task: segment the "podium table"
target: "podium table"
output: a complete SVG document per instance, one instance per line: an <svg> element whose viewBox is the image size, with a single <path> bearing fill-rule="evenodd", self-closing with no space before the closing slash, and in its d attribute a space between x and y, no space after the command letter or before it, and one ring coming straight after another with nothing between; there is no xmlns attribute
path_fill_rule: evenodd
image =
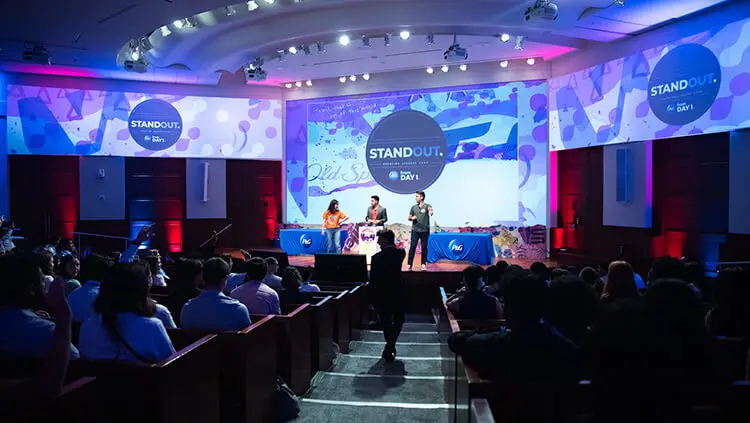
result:
<svg viewBox="0 0 750 423"><path fill-rule="evenodd" d="M321 229L301 229L282 229L279 234L281 249L289 255L302 255L323 254L327 252L327 242L325 234L321 235ZM341 245L342 249L348 237L348 231L341 229Z"/></svg>
<svg viewBox="0 0 750 423"><path fill-rule="evenodd" d="M483 265L490 265L494 262L495 253L492 236L486 233L439 232L431 234L429 238L429 251L427 261L433 263L439 260L444 259L459 261L465 261Z"/></svg>

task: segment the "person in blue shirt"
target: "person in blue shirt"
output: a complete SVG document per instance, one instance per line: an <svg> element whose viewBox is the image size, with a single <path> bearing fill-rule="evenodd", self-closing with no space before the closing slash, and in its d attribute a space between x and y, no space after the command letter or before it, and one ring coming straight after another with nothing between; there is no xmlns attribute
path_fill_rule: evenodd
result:
<svg viewBox="0 0 750 423"><path fill-rule="evenodd" d="M96 314L83 322L80 332L79 346L82 356L92 360L115 360L129 362L155 363L165 359L176 352L163 324L156 316L157 312L156 303L148 297L151 279L147 266L137 263L122 263L114 266L102 283L99 294L94 304Z"/></svg>
<svg viewBox="0 0 750 423"><path fill-rule="evenodd" d="M0 328L0 351L11 354L43 358L49 351L56 325L51 321L38 316L34 311L45 307L45 298L43 282L43 275L35 257L5 256L0 261ZM75 359L79 358L79 352L74 346L70 344L70 358ZM64 284L63 280L58 280L59 284Z"/></svg>
<svg viewBox="0 0 750 423"><path fill-rule="evenodd" d="M94 308L94 302L99 294L101 282L114 263L107 257L95 253L86 257L83 261L81 276L84 283L81 287L75 290L68 296L68 300L72 313L73 321L82 322L95 315Z"/></svg>
<svg viewBox="0 0 750 423"><path fill-rule="evenodd" d="M183 328L188 329L197 329L217 331L238 331L245 328L251 324L248 308L237 300L223 294L230 271L229 265L219 257L209 259L204 265L203 272L203 289L199 296L188 301L182 309L180 316L180 321Z"/></svg>

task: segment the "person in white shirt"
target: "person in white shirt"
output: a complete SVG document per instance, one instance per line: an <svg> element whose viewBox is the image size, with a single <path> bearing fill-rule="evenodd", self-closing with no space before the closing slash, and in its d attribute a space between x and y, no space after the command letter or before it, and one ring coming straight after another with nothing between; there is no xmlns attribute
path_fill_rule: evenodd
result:
<svg viewBox="0 0 750 423"><path fill-rule="evenodd" d="M146 267L137 263L117 264L108 274L101 286L99 295L95 302L94 307L97 314L83 322L80 332L79 347L82 357L93 360L113 360L133 362L157 363L176 352L161 321L155 317L157 310L155 302L147 296L151 285L151 279Z"/></svg>
<svg viewBox="0 0 750 423"><path fill-rule="evenodd" d="M278 292L283 289L284 289L281 282L282 278L276 275L279 269L279 264L276 258L272 257L269 257L265 259L267 266L267 270L266 275L262 281L264 283Z"/></svg>
<svg viewBox="0 0 750 423"><path fill-rule="evenodd" d="M263 315L276 314L281 314L279 297L276 291L262 282L267 272L267 265L264 259L255 257L246 262L246 275L245 282L240 286L231 292L231 297L235 298L246 306L250 314L259 314Z"/></svg>
<svg viewBox="0 0 750 423"><path fill-rule="evenodd" d="M156 250L151 250L150 254L146 256L145 260L150 267L151 272L152 276L152 286L158 287L162 288L167 287L167 280L169 279L165 272L163 271L161 263L161 257ZM152 253L156 251L156 254Z"/></svg>
<svg viewBox="0 0 750 423"><path fill-rule="evenodd" d="M81 279L85 281L81 287L75 290L68 296L68 300L72 314L72 319L77 322L82 322L95 315L94 308L94 303L99 294L101 281L105 278L106 274L113 265L113 262L107 257L95 253L86 257L83 261Z"/></svg>
<svg viewBox="0 0 750 423"><path fill-rule="evenodd" d="M304 293L317 293L322 292L317 284L311 283L311 279L313 274L313 269L309 267L303 267L299 269L299 270L303 280L299 289L299 292Z"/></svg>
<svg viewBox="0 0 750 423"><path fill-rule="evenodd" d="M239 331L250 325L251 321L247 307L237 300L223 294L229 273L229 265L220 258L216 257L210 259L204 264L203 273L203 289L199 296L188 301L182 309L180 316L180 321L183 328L188 329L197 329L217 331Z"/></svg>

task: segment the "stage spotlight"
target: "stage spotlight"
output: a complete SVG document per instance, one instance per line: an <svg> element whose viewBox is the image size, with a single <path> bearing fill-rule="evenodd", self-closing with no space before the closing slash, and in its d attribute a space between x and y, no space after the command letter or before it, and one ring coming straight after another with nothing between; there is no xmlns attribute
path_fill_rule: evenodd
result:
<svg viewBox="0 0 750 423"><path fill-rule="evenodd" d="M507 68L509 63L508 62L507 60L504 60L500 62L501 69L502 68Z"/></svg>
<svg viewBox="0 0 750 423"><path fill-rule="evenodd" d="M293 84L291 83L286 83L285 86L287 89L291 89L293 86Z"/></svg>
<svg viewBox="0 0 750 423"><path fill-rule="evenodd" d="M403 40L408 40L410 37L410 32L406 30L402 30L399 34L399 37Z"/></svg>
<svg viewBox="0 0 750 423"><path fill-rule="evenodd" d="M504 33L500 35L500 40L504 43L508 42L510 39L511 38L509 34L505 33Z"/></svg>
<svg viewBox="0 0 750 423"><path fill-rule="evenodd" d="M293 55L296 55L298 51L296 46L291 46L290 48L289 46L288 52Z"/></svg>
<svg viewBox="0 0 750 423"><path fill-rule="evenodd" d="M247 2L248 11L253 11L259 8L258 4L253 0L251 0Z"/></svg>
<svg viewBox="0 0 750 423"><path fill-rule="evenodd" d="M441 71L445 73L447 73L449 70L449 66L445 65L441 66Z"/></svg>
<svg viewBox="0 0 750 423"><path fill-rule="evenodd" d="M345 46L349 45L350 41L350 39L348 35L344 34L338 38L338 41L340 45Z"/></svg>
<svg viewBox="0 0 750 423"><path fill-rule="evenodd" d="M368 73L366 73L362 75L363 80L367 81L370 80L370 74Z"/></svg>
<svg viewBox="0 0 750 423"><path fill-rule="evenodd" d="M391 47L390 34L385 34L384 37L384 46L386 47Z"/></svg>
<svg viewBox="0 0 750 423"><path fill-rule="evenodd" d="M343 76L339 77L340 84L341 83L345 83L346 81L346 77L344 76Z"/></svg>
<svg viewBox="0 0 750 423"><path fill-rule="evenodd" d="M311 55L311 51L309 46L305 45L302 48L306 56L310 56Z"/></svg>
<svg viewBox="0 0 750 423"><path fill-rule="evenodd" d="M317 49L318 53L320 53L321 54L326 52L326 47L324 43L320 41L319 40L316 44Z"/></svg>
<svg viewBox="0 0 750 423"><path fill-rule="evenodd" d="M277 59L282 63L286 61L286 57L287 53L285 50L278 50L277 53Z"/></svg>
<svg viewBox="0 0 750 423"><path fill-rule="evenodd" d="M535 58L531 57L533 58L528 58L527 61L526 61L528 65L533 66L535 63Z"/></svg>
<svg viewBox="0 0 750 423"><path fill-rule="evenodd" d="M171 34L171 32L167 26L165 25L160 28L161 34L164 38L165 37Z"/></svg>
<svg viewBox="0 0 750 423"><path fill-rule="evenodd" d="M367 48L371 47L371 44L369 36L363 35L361 39L362 45L363 47L367 47Z"/></svg>
<svg viewBox="0 0 750 423"><path fill-rule="evenodd" d="M275 0L264 0L265 2L266 3L270 5L274 4L275 2Z"/></svg>
<svg viewBox="0 0 750 423"><path fill-rule="evenodd" d="M297 81L296 83L295 81L295 86L298 87L302 87L302 83L301 81Z"/></svg>
<svg viewBox="0 0 750 423"><path fill-rule="evenodd" d="M225 13L227 17L235 15L237 11L236 10L235 6L231 5L225 7Z"/></svg>
<svg viewBox="0 0 750 423"><path fill-rule="evenodd" d="M429 45L433 45L435 41L434 40L434 33L431 32L427 34L426 39L426 44Z"/></svg>
<svg viewBox="0 0 750 423"><path fill-rule="evenodd" d="M515 48L517 50L521 50L525 49L523 47L524 37L522 36L518 36L516 37Z"/></svg>
<svg viewBox="0 0 750 423"><path fill-rule="evenodd" d="M182 27L185 26L185 22L187 21L180 19L182 20L177 20L173 22L173 25L178 29L184 28Z"/></svg>
<svg viewBox="0 0 750 423"><path fill-rule="evenodd" d="M140 54L138 50L139 49L133 49L133 50L131 53L131 59L134 61L138 61L140 58Z"/></svg>
<svg viewBox="0 0 750 423"><path fill-rule="evenodd" d="M466 71L467 69L467 65L465 64L461 64L459 67L460 71Z"/></svg>
<svg viewBox="0 0 750 423"><path fill-rule="evenodd" d="M614 0L614 4L618 6L625 6L625 0Z"/></svg>
<svg viewBox="0 0 750 423"><path fill-rule="evenodd" d="M308 80L305 82L306 86L312 86L313 84L312 80Z"/></svg>
<svg viewBox="0 0 750 423"><path fill-rule="evenodd" d="M429 74L433 74L434 72L434 68L430 67L427 67L426 69L426 73Z"/></svg>
<svg viewBox="0 0 750 423"><path fill-rule="evenodd" d="M350 81L355 82L357 78L356 75L351 75L349 78Z"/></svg>

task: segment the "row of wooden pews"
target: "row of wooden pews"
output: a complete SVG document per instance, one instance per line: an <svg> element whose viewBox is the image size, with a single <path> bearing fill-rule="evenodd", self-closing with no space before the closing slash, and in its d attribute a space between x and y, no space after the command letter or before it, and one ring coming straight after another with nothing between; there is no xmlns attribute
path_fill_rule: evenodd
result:
<svg viewBox="0 0 750 423"><path fill-rule="evenodd" d="M181 329L167 330L177 353L159 363L151 365L131 365L114 362L71 361L68 371L68 383L59 397L45 404L34 403L7 421L20 423L46 421L52 418L68 417L77 420L116 422L173 422L198 421L212 423L221 421L244 422L274 422L274 399L278 374L298 396L306 392L315 373L332 365L338 343L341 351L347 352L351 339L358 339L365 315L367 284L328 285L307 304L289 305L280 316L251 315L252 325L238 332L212 333ZM40 366L40 360L0 355L0 377L17 377L33 374Z"/></svg>

